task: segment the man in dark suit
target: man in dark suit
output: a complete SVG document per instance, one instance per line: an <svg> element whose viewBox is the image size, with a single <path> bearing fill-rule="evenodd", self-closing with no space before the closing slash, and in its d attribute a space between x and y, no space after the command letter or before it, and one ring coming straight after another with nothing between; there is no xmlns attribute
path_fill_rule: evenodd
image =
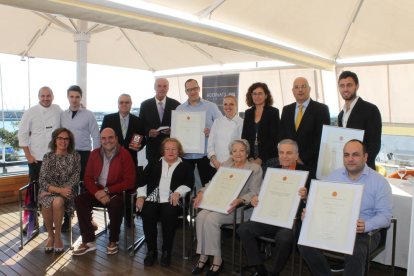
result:
<svg viewBox="0 0 414 276"><path fill-rule="evenodd" d="M138 167L137 150L130 148L131 141L136 134L141 135L142 139L141 142L141 146L137 149L140 150L145 144L145 138L144 127L140 118L130 113L131 108L132 104L131 96L127 94L121 94L118 99L118 108L119 112L105 115L101 126L101 131L106 128L110 128L114 130L116 135L118 138L118 143L123 147L128 150L134 162L136 171L136 177L133 179L136 179L135 188L137 188L139 178L142 174L143 170L142 166ZM130 215L131 209L130 198L131 197L127 196L126 205L126 216L125 221L128 227L131 226Z"/></svg>
<svg viewBox="0 0 414 276"><path fill-rule="evenodd" d="M341 95L345 102L343 109L338 116L338 126L343 127L364 130L363 142L366 147L368 155L367 165L375 170L375 159L380 150L381 146L382 121L380 112L376 105L363 100L361 97L357 96L357 91L359 87L359 81L357 76L354 72L348 71L343 71L338 78L338 88Z"/></svg>
<svg viewBox="0 0 414 276"><path fill-rule="evenodd" d="M312 170L312 174L316 172L323 124L330 125L330 115L328 106L324 104L314 101L310 97L311 88L306 79L302 77L299 77L294 80L292 91L297 102L284 106L281 117L280 134L280 139L291 139L296 141L298 145L300 155L298 159L298 164L304 164Z"/></svg>
<svg viewBox="0 0 414 276"><path fill-rule="evenodd" d="M154 82L155 97L146 100L141 104L139 117L144 125L146 138L147 138L146 153L147 158L150 163L156 161L161 157L160 148L162 141L170 135L171 117L171 111L176 109L176 107L181 104L176 100L166 96L169 89L169 83L167 79L163 78L159 78ZM158 127L168 127L168 128L157 132Z"/></svg>

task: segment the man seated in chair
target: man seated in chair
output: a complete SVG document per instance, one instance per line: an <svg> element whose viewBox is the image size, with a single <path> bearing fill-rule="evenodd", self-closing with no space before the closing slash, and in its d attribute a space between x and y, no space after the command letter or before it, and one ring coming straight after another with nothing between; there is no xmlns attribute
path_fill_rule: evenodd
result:
<svg viewBox="0 0 414 276"><path fill-rule="evenodd" d="M255 271L254 275L278 275L283 269L288 260L292 250L293 240L295 238L295 234L293 230L253 221L249 221L240 225L237 231L243 244L246 254L248 265L254 267ZM296 162L299 158L298 145L294 140L288 139L283 139L278 145L278 153L280 166L278 168L309 171L306 167ZM275 245L272 252L272 258L270 271L268 273L263 264L264 260L260 253L259 246L257 239L258 236L274 237ZM306 187L299 190L302 200L306 198L307 192L312 176L309 174ZM258 199L258 195L252 198L251 204L255 207L259 204ZM304 206L304 202L301 202L298 212L300 214Z"/></svg>
<svg viewBox="0 0 414 276"><path fill-rule="evenodd" d="M135 180L135 167L131 156L128 151L119 145L117 137L113 129L109 128L104 128L101 133L101 147L92 151L89 158L85 172L84 181L87 192L80 195L75 199L76 210L78 217L80 230L82 237L82 243L77 249L73 251L73 255L82 255L90 251L96 250L94 227L92 223L91 211L94 206L105 206L108 210L110 222L109 229L109 242L107 248L107 254L110 255L118 253L118 243L121 223L122 223L124 203L122 194L123 192L134 188Z"/></svg>
<svg viewBox="0 0 414 276"><path fill-rule="evenodd" d="M365 265L369 252L373 251L379 244L381 232L378 232L371 237L371 245L368 253L368 245L369 237L368 233L374 230L384 228L390 225L392 214L392 194L390 186L385 178L372 169L366 164L368 155L364 144L358 140L350 140L345 145L343 151L343 159L344 167L335 171L329 176L329 180L364 185L359 218L356 223L356 230L357 234L352 255L345 255L344 262L344 275L360 276L365 274ZM299 246L299 250L309 267L313 275L331 275L330 265L320 249L304 246ZM305 216L305 209L301 218Z"/></svg>

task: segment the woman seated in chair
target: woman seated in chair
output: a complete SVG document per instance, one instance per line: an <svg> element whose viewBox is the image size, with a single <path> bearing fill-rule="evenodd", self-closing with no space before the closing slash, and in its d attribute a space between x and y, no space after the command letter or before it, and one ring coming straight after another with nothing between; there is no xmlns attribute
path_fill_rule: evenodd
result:
<svg viewBox="0 0 414 276"><path fill-rule="evenodd" d="M61 236L61 231L62 221L64 213L73 211L73 200L75 195L74 191L79 181L80 173L80 156L74 149L74 138L72 133L66 128L58 128L52 134L52 139L49 144L50 152L45 154L43 160L40 172L39 181L40 186L39 193L39 203L44 221L48 234L48 236L45 247L45 252L48 253L54 252L59 254L64 252L64 248Z"/></svg>
<svg viewBox="0 0 414 276"><path fill-rule="evenodd" d="M192 168L180 158L184 153L181 143L176 138L166 138L161 145L161 151L162 157L157 161L146 166L137 191L136 207L138 212L140 211L143 222L143 228L147 245L148 251L144 261L144 266L151 266L157 258L157 221L161 220L163 238L162 253L160 265L166 267L170 265L171 258L171 254L178 216L181 209L179 200L185 196L192 188L194 183L194 176Z"/></svg>
<svg viewBox="0 0 414 276"><path fill-rule="evenodd" d="M233 217L232 213L239 204L249 204L252 197L258 194L262 180L262 171L261 166L248 160L250 149L249 142L244 139L231 141L229 148L231 157L221 165L224 167L252 170L252 173L238 197L232 201L231 206L227 215L207 210L201 210L198 214L196 218L197 246L197 254L200 254L199 260L192 271L192 275L200 274L209 263L209 256L213 256L212 264L206 275L218 275L221 271L223 267L223 261L221 255L221 225L228 224L233 222ZM200 190L194 201L194 207L197 209L202 200L204 188ZM245 217L247 220L251 214L251 210L246 210Z"/></svg>

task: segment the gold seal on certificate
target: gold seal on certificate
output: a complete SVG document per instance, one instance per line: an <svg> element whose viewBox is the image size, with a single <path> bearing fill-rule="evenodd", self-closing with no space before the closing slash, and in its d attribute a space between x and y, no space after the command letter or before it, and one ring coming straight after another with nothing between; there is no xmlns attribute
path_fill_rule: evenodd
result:
<svg viewBox="0 0 414 276"><path fill-rule="evenodd" d="M230 207L231 202L239 195L249 177L252 172L251 170L230 168L224 167L220 167L216 174L208 185L207 189L204 191L202 200L199 207L200 208L218 212L220 213L227 214L227 212Z"/></svg>
<svg viewBox="0 0 414 276"><path fill-rule="evenodd" d="M206 112L193 112L179 111L173 110L171 120L171 137L176 138L180 141L183 146L184 152L189 153L205 153L205 136L204 131L206 119Z"/></svg>
<svg viewBox="0 0 414 276"><path fill-rule="evenodd" d="M359 216L364 184L359 184L343 183L323 181L312 180L310 191L307 201L306 214L303 221L298 244L346 254L352 254L354 246L356 234L356 226Z"/></svg>
<svg viewBox="0 0 414 276"><path fill-rule="evenodd" d="M296 215L300 199L298 192L299 188L304 186L306 182L309 173L306 171L279 169L273 168L268 168L258 197L259 203L254 209L250 220L291 229Z"/></svg>
<svg viewBox="0 0 414 276"><path fill-rule="evenodd" d="M131 139L131 143L130 141L129 147L130 149L138 151L138 150L141 146L141 144L143 136L138 134L133 134L132 138Z"/></svg>

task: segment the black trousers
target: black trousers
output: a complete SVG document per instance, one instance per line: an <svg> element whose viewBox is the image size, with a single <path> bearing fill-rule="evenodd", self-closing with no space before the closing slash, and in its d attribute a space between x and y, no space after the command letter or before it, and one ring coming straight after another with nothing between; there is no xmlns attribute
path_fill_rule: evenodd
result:
<svg viewBox="0 0 414 276"><path fill-rule="evenodd" d="M34 163L28 164L29 170L29 180L31 183L36 182L36 184L34 192L35 196L32 198L35 198L37 202L37 200L40 186L39 182L39 178L42 162L42 161L37 160L37 163ZM36 204L38 203L36 202L35 202Z"/></svg>
<svg viewBox="0 0 414 276"><path fill-rule="evenodd" d="M162 232L163 240L162 251L167 251L171 253L177 225L177 220L181 207L179 206L174 206L169 203L160 203L145 201L141 212L141 216L143 220L143 228L147 245L148 251L157 251L157 222L161 220Z"/></svg>
<svg viewBox="0 0 414 276"><path fill-rule="evenodd" d="M193 171L194 171L196 164L198 169L202 186L204 187L213 177L217 170L210 165L210 161L205 155L204 157L197 159L184 159L183 157L183 160L192 166Z"/></svg>
<svg viewBox="0 0 414 276"><path fill-rule="evenodd" d="M264 261L262 254L261 255L257 237L262 236L275 239L275 245L272 250L272 256L270 272L272 273L279 274L284 268L288 260L292 250L294 236L294 232L290 229L284 228L252 221L248 221L240 225L237 232L243 244L249 266L262 265Z"/></svg>
<svg viewBox="0 0 414 276"><path fill-rule="evenodd" d="M369 252L368 253L367 247L369 239L368 234L364 233L362 234L357 234L355 242L353 254L351 255L345 255L345 264L344 271L343 275L348 276L355 276L364 275L365 271L365 262ZM308 265L313 275L318 275L325 276L331 275L330 265L320 249L304 246L299 245L298 247L301 254L304 259ZM372 238L371 246L370 251L374 250L379 244L381 233L376 233Z"/></svg>

